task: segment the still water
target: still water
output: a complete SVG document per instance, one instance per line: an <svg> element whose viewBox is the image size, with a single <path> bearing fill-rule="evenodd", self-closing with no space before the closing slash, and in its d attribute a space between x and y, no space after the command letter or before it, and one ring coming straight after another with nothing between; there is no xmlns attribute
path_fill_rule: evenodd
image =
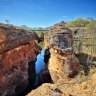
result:
<svg viewBox="0 0 96 96"><path fill-rule="evenodd" d="M36 68L35 66L36 72L36 80L34 84L34 88L37 88L38 87L40 82L39 79L39 74L41 70L44 66L45 65L44 60L44 47L41 52L41 53L38 54L36 64Z"/></svg>
<svg viewBox="0 0 96 96"><path fill-rule="evenodd" d="M36 72L37 74L40 73L41 70L44 66L45 65L44 60L44 47L41 52L41 53L38 54L36 63L36 67L34 68L36 68Z"/></svg>

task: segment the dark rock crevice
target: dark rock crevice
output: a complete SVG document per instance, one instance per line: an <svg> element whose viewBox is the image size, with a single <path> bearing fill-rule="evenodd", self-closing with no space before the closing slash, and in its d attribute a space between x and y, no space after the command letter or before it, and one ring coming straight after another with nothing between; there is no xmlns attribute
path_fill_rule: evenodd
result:
<svg viewBox="0 0 96 96"><path fill-rule="evenodd" d="M37 61L32 61L28 62L28 84L26 89L21 93L15 96L24 96L28 94L30 92L35 88L34 84L36 80L36 76L35 63Z"/></svg>
<svg viewBox="0 0 96 96"><path fill-rule="evenodd" d="M36 74L36 69L35 71L36 67L35 69L36 65L36 62L38 58L34 61L29 62L28 65L28 85L26 89L24 90L26 91L24 91L18 95L15 96L24 96L31 92L33 90L37 88L43 84L44 83L51 83L52 81L48 68L48 64L50 57L51 54L50 53L49 47L48 49L45 49L44 54L44 59L45 65L43 69L42 68L39 74ZM38 78L37 82L36 81L36 75ZM39 83L37 84L35 83Z"/></svg>
<svg viewBox="0 0 96 96"><path fill-rule="evenodd" d="M51 55L50 50L50 48L47 48L46 50L45 48L44 59L45 64L47 64L49 61Z"/></svg>
<svg viewBox="0 0 96 96"><path fill-rule="evenodd" d="M52 81L50 73L48 68L49 60L51 55L50 50L50 48L46 48L44 54L44 58L45 66L40 72L39 77L40 81L39 79L40 83L40 84L47 83L51 83Z"/></svg>

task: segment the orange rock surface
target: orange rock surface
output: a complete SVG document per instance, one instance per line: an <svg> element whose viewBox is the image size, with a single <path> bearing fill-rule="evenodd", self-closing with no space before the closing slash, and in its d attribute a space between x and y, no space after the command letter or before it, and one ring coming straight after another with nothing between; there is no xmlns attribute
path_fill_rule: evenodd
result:
<svg viewBox="0 0 96 96"><path fill-rule="evenodd" d="M35 32L30 32L32 31L25 30L21 28L9 25L1 24L0 27L0 96L16 96L14 95L18 94L26 89L28 85L28 76L29 78L28 69L28 62L34 62L36 61L36 57L39 51L40 53L41 49L42 48L39 48L37 44L38 40L38 37ZM35 81L35 77L33 77L34 78L33 85ZM35 69L35 68L36 67L32 68ZM35 72L32 73L35 74Z"/></svg>
<svg viewBox="0 0 96 96"><path fill-rule="evenodd" d="M55 26L50 27L50 33L49 33L45 33L45 41L44 39L45 44L45 48L50 48L50 53L51 55L48 63L45 67L41 72L41 77L44 81L44 79L43 75L46 75L46 72L50 71L49 72L50 76L51 74L51 79L53 80L54 84L47 83L43 84L39 87L36 89L31 91L27 96L96 96L96 70L95 68L91 75L90 73L89 76L85 76L85 77L81 75L80 74L74 77L74 75L80 71L80 65L78 60L75 55L73 50L72 49L72 37L71 38L69 37L73 35L72 34L70 30L70 33L71 35L65 35L68 39L65 38L66 40L71 41L69 44L71 47L66 46L65 47L65 48L61 46L63 41L64 39L64 35L65 34L60 35L63 39L59 38L58 37L59 34L54 36L57 38L51 42L50 41L53 35L57 32L57 33L64 32L69 34L68 32L69 32L67 28L64 27L64 22L62 22L58 24L53 25ZM59 39L59 43L54 43L54 41L58 42ZM53 46L50 46L51 43L53 44ZM47 55L45 55L46 57L47 59ZM49 34L51 35L49 36L48 34ZM67 44L65 44L65 45L69 45ZM47 53L46 51L45 53ZM61 30L62 29L64 30ZM49 54L49 51L48 52Z"/></svg>

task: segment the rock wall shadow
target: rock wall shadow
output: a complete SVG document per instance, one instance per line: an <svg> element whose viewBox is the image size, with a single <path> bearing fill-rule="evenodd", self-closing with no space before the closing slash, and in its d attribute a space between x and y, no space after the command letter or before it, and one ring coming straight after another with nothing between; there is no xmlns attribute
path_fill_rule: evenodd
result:
<svg viewBox="0 0 96 96"><path fill-rule="evenodd" d="M31 89L34 89L34 84L36 79L36 75L35 64L36 61L32 61L28 63L28 77L29 75L28 80L28 85L25 91L21 93L18 95L15 96L24 96L33 90Z"/></svg>

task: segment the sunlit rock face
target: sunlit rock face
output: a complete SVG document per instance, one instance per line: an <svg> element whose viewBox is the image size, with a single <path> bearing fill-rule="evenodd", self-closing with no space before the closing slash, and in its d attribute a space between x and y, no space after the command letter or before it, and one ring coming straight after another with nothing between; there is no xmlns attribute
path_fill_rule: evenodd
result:
<svg viewBox="0 0 96 96"><path fill-rule="evenodd" d="M34 61L36 61L36 57L37 55L41 50L38 46L37 44L38 38L37 34L35 32L31 32L27 30L21 29L23 28L15 27L10 25L0 24L0 96L13 96L17 95L22 92L27 88L29 81L28 81L30 73L29 75L28 70L28 63ZM34 70L33 75L31 73L31 75L33 79L32 84L34 84L35 80L35 72ZM32 68L35 69L35 68L36 67Z"/></svg>
<svg viewBox="0 0 96 96"><path fill-rule="evenodd" d="M62 23L56 24L53 26L49 28L49 32L46 32L44 35L45 53L44 58L45 56L45 61L46 63L45 68L42 69L40 75L41 73L40 77L43 83L44 81L45 83L46 79L48 80L48 75L46 74L50 74L51 78L51 82L50 83L52 82L52 84L48 84L48 82L46 85L46 83L42 85L35 90L28 94L28 96L35 96L33 95L40 96L71 96L71 94L69 93L65 95L65 92L69 90L63 91L68 88L65 87L71 85L70 82L73 83L70 81L74 79L72 79L79 71L79 62L77 58L75 57L72 46L73 43L72 32L69 28L68 30L64 25L66 24L64 22L60 22ZM71 90L73 89L68 89ZM47 78L46 77L47 75ZM69 85L66 85L67 84Z"/></svg>
<svg viewBox="0 0 96 96"><path fill-rule="evenodd" d="M49 28L49 32L45 33L44 41L45 45L45 48L50 48L50 52L51 56L49 60L48 67L49 72L53 81L53 82L57 82L59 79L63 79L66 80L67 78L71 78L75 76L79 71L79 62L77 58L75 57L74 52L72 47L73 41L73 35L72 37L73 32L69 29L64 26L65 24L66 23L62 22L58 24L56 24L53 26Z"/></svg>
<svg viewBox="0 0 96 96"><path fill-rule="evenodd" d="M66 29L65 22L61 22L59 23L58 23L48 28L49 31L44 33L44 45L45 49L52 46L54 47L58 46L57 47L59 46L59 48L61 43L62 46L60 47L67 47L71 46L73 42L72 37L73 32L69 29L67 27ZM65 45L66 44L68 45Z"/></svg>
<svg viewBox="0 0 96 96"><path fill-rule="evenodd" d="M65 81L63 80L59 81L58 83L52 84L47 83L43 84L41 84L43 85L39 87L35 90L33 90L26 96L96 96L96 70L95 73L92 75L91 76L89 79L85 80L80 83L79 81L79 83L74 80L70 81L63 82ZM81 79L80 77L79 80Z"/></svg>
<svg viewBox="0 0 96 96"><path fill-rule="evenodd" d="M51 48L50 51L51 52L51 56L49 60L49 63L48 67L51 77L54 83L55 81L55 83L59 80L64 79L65 81L70 78L73 78L79 71L79 62L77 58L75 57L74 52L73 54L71 49L67 49L67 51L70 50L69 52L64 53L60 50L55 49Z"/></svg>
<svg viewBox="0 0 96 96"><path fill-rule="evenodd" d="M45 48L47 48L47 51L45 54L46 58L45 61L48 61L46 66L45 65L45 69L42 70L42 74L41 77L44 81L43 74L46 75L47 71L48 73L48 70L54 83L47 83L43 84L39 87L36 89L31 91L27 96L96 96L96 71L94 71L94 74L86 78L88 79L86 81L83 77L81 80L81 75L79 78L77 78L78 76L75 78L73 78L79 71L80 68L78 59L75 57L72 46L73 42L72 35L72 31L68 31L70 30L64 27L64 22L59 23L61 24L56 24L50 28L49 32L51 31L51 35L50 36L48 35L49 33L45 33L44 38ZM50 57L49 62L47 59L48 56L47 56L50 51ZM61 32L66 33L66 35L62 34L63 35L59 34ZM57 32L59 33L54 36L52 35ZM60 30L61 27L63 27L61 31ZM52 38L50 37L54 37L55 39L55 40ZM60 41L59 44L56 42ZM48 51L48 49L49 49L51 50ZM85 80L82 81L82 79L83 79ZM58 40L56 39L57 37L58 39ZM60 31L57 31L58 30ZM58 38L59 37L61 38ZM61 39L62 38L64 39Z"/></svg>

